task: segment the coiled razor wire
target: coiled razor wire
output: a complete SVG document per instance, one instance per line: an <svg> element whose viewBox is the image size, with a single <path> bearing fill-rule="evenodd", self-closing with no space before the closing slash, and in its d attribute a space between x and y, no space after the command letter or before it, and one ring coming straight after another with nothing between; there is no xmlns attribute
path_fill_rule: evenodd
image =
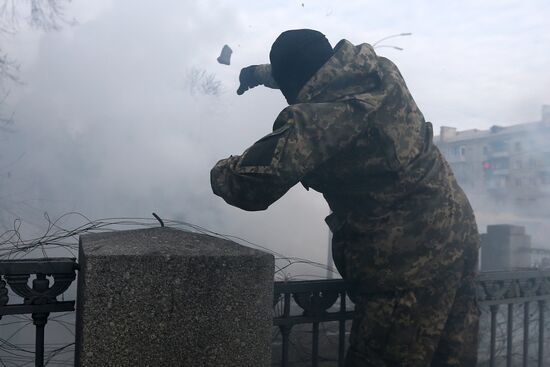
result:
<svg viewBox="0 0 550 367"><path fill-rule="evenodd" d="M191 232L204 234L231 241L270 253L275 257L275 280L282 280L286 281L317 277L316 275L305 273L293 276L289 273L293 266L300 264L337 274L335 269L319 262L297 257L290 257L238 236L215 232L200 226L188 222L168 219L162 219L156 214L150 218L129 217L125 218L106 218L93 220L78 212L69 212L53 220L46 212L44 216L46 228L41 236L30 238L24 238L22 234L24 222L19 219L14 221L13 228L0 234L0 260L18 259L41 256L47 258L49 253L55 249L61 249L66 252L66 256L77 257L79 236L84 234L159 227L160 226L174 228ZM27 315L15 315L9 318L4 318L0 324L0 328L7 325L17 326L16 330L8 335L0 337L0 366L18 366L31 364L34 359L34 349L33 344L12 343L12 339L27 327L32 326L32 319ZM70 343L45 343L45 365L54 366L73 365L74 342ZM48 322L57 323L74 336L74 320L68 321L63 317L71 317L71 313L64 313L49 318ZM81 223L73 226L64 225L67 221Z"/></svg>
<svg viewBox="0 0 550 367"><path fill-rule="evenodd" d="M276 259L275 274L275 280L295 280L302 277L316 277L312 275L305 274L297 276L291 276L289 272L292 266L300 264L320 269L337 274L335 269L322 263L298 257L290 257L238 236L216 232L188 222L169 219L161 219L156 214L150 218L129 217L125 218L106 218L93 220L78 212L69 212L53 220L45 212L46 229L41 236L29 239L23 238L21 233L23 222L18 219L14 221L13 228L0 234L0 260L17 259L27 257L32 253L34 258L37 251L44 257L48 257L48 251L55 249L62 249L66 251L67 256L76 257L77 253L79 236L88 233L94 233L158 227L159 223L164 226L196 233L200 233L235 242L245 246L253 247L272 254ZM77 219L82 223L68 229L63 223L69 219L73 221Z"/></svg>

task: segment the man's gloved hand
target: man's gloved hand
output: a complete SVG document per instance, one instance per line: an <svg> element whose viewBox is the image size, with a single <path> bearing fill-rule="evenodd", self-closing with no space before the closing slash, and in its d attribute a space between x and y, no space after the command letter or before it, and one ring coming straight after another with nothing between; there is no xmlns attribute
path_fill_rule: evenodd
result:
<svg viewBox="0 0 550 367"><path fill-rule="evenodd" d="M278 86L271 74L271 65L267 64L263 64L259 65L251 65L242 69L240 73L239 78L240 85L237 91L237 95L241 95L246 91L259 85L263 85L269 88L278 89Z"/></svg>
<svg viewBox="0 0 550 367"><path fill-rule="evenodd" d="M255 70L259 65L252 65L241 69L240 73L239 78L240 85L237 91L237 95L241 95L246 91L259 85L262 84L256 76Z"/></svg>

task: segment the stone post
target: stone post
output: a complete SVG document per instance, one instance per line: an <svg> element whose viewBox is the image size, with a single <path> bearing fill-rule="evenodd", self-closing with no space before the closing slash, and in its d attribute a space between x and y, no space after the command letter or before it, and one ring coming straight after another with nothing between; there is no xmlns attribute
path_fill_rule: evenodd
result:
<svg viewBox="0 0 550 367"><path fill-rule="evenodd" d="M274 259L272 255L215 237L168 228L155 228L138 230L82 235L80 241L77 311L76 365L84 367L132 366L247 367L266 367L271 365L272 308Z"/></svg>
<svg viewBox="0 0 550 367"><path fill-rule="evenodd" d="M530 267L531 263L529 250L531 245L530 238L525 232L525 227L521 226L509 225L501 224L503 225L491 225L487 226L487 233L482 235L481 246L481 271L503 270L507 270Z"/></svg>

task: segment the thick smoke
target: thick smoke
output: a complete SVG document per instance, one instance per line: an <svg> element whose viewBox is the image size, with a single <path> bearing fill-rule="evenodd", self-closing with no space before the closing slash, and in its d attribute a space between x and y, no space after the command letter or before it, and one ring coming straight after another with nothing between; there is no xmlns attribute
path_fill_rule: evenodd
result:
<svg viewBox="0 0 550 367"><path fill-rule="evenodd" d="M16 111L16 132L2 142L3 163L11 164L9 178L2 176L2 225L9 225L15 217L21 217L32 226L41 227L43 210L53 217L75 209L93 218L127 216L149 217L152 210L165 217L186 220L220 231L239 235L285 253L323 261L326 255L327 231L322 219L329 211L321 197L298 186L264 213L247 213L231 207L210 193L209 168L220 158L239 153L270 130L273 119L284 106L284 100L278 91L257 88L240 97L235 96L239 67L267 62L270 44L282 30L294 28L312 27L325 32L333 45L343 37L355 43L372 42L391 34L410 31L413 37L391 39L391 43L406 48L401 52L382 47L376 50L396 61L426 118L438 125L485 128L495 123L508 124L536 118L539 106L550 98L546 87L550 82L547 66L548 50L537 45L548 39L548 5L541 1L535 4L488 2L480 8L471 1L457 6L414 1L388 7L386 3L351 1L344 5L329 1L309 2L284 2L256 5L246 2L187 2L139 3L127 1L73 4L78 25L41 36L23 31L11 43L9 51L22 62L21 77L24 84L13 88L9 107ZM215 74L222 84L222 93L217 96L190 94L185 77L193 67ZM223 44L229 44L234 50L231 67L215 62Z"/></svg>
<svg viewBox="0 0 550 367"><path fill-rule="evenodd" d="M0 135L0 232L21 217L23 235L41 235L46 224L42 216L46 210L52 218L74 210L95 219L109 217L150 217L153 211L163 217L188 221L222 233L235 234L284 254L326 262L328 231L323 221L329 210L320 195L297 186L265 212L250 213L228 206L210 191L209 170L218 159L239 153L269 131L274 118L285 105L279 91L257 88L240 97L235 94L240 67L267 62L270 44L284 29L313 28L324 32L334 46L343 37L354 43L371 42L399 32L413 32L413 37L392 39L389 44L404 47L404 51L381 47L376 51L392 59L399 67L427 120L432 121L437 131L441 124L466 129L536 120L540 105L550 102L550 73L548 67L550 35L550 6L547 1L492 1L432 2L419 0L390 2L354 0L344 1L190 1L76 0L66 9L70 19L74 16L79 24L45 35L24 29L11 39L3 39L2 49L21 62L20 85L14 85L4 108L15 113L14 133ZM187 75L194 68L215 74L222 88L218 95L189 94ZM233 48L232 66L220 65L215 61L224 43ZM33 329L28 328L11 342L32 341ZM315 268L296 268L289 275L324 273ZM73 339L71 333L61 334L58 329L47 331L62 341ZM0 337L13 335L9 328L3 326Z"/></svg>
<svg viewBox="0 0 550 367"><path fill-rule="evenodd" d="M284 104L279 92L257 88L241 98L235 94L242 58L230 67L217 64L216 57L230 31L238 35L241 30L233 10L211 12L198 4L189 6L190 15L183 19L168 17L165 9L150 5L138 12L135 8L131 17L124 16L134 3L118 3L96 19L58 33L49 34L41 38L34 65L26 65L22 77L30 82L20 87L13 104L17 119L17 130L3 146L13 160L22 155L10 169L10 177L3 189L10 193L3 217L3 226L9 226L12 218L19 217L26 223L23 228L34 228L38 233L44 225L41 215L46 210L52 218L69 211L81 212L92 218L121 217L150 217L153 210L163 217L187 221L224 233L236 234L278 251L319 260L325 259L328 233L322 220L329 211L320 196L297 188L267 212L249 213L230 207L210 192L209 171L217 160L241 152L259 138L270 131L272 122ZM222 86L218 95L190 93L188 74L195 67L216 75ZM258 53L265 55L261 62L267 62L268 44Z"/></svg>

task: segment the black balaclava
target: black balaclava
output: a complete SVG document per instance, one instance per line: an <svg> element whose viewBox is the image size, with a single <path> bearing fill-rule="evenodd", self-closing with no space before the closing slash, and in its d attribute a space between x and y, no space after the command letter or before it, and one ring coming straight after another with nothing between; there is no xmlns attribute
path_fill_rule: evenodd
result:
<svg viewBox="0 0 550 367"><path fill-rule="evenodd" d="M323 34L317 31L308 29L301 29L297 30L291 30L283 32L275 41L272 46L270 54L270 59L272 70L272 75L289 104L295 103L299 92L307 82L327 61L333 54L333 50L329 42Z"/></svg>

